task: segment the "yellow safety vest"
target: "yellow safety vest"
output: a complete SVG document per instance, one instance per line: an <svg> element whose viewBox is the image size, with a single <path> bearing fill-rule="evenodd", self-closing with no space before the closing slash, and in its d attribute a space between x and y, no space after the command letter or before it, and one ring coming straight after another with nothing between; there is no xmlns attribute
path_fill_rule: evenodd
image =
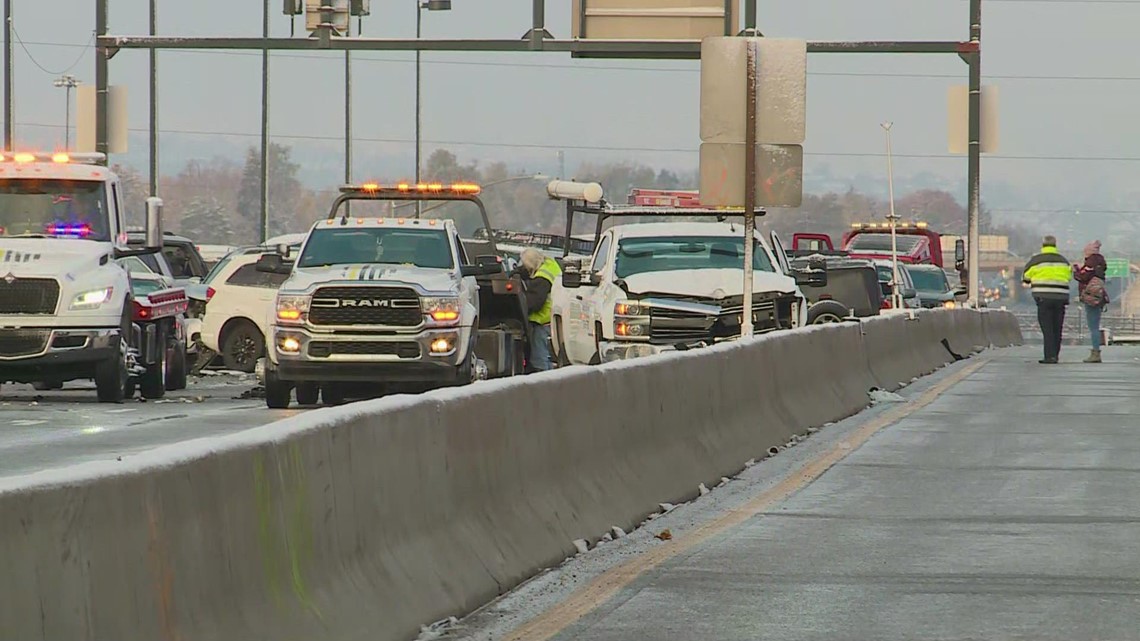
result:
<svg viewBox="0 0 1140 641"><path fill-rule="evenodd" d="M561 275L561 270L557 262L553 259L548 257L536 272L535 277L544 279L550 282L552 289L556 281ZM549 295L541 308L529 314L529 321L542 325L550 324L552 318L552 301Z"/></svg>
<svg viewBox="0 0 1140 641"><path fill-rule="evenodd" d="M1032 294L1035 298L1068 301L1070 296L1070 287L1069 282L1072 275L1072 270L1067 260L1055 247L1045 246L1040 253L1032 258L1025 267L1023 281L1031 286Z"/></svg>

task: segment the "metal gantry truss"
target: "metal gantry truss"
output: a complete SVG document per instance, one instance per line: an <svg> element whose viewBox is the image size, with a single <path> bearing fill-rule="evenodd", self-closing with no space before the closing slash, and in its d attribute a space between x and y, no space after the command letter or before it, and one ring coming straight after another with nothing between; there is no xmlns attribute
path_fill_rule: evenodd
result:
<svg viewBox="0 0 1140 641"><path fill-rule="evenodd" d="M268 18L273 0L265 0L263 37L183 37L154 35L155 1L151 2L151 36L110 35L108 31L108 0L96 0L96 150L106 153L108 149L107 96L109 81L109 60L121 49L164 50L253 50L265 52L263 74L268 75L268 51L290 50L341 51L548 52L570 53L571 57L700 60L701 42L692 40L676 41L565 39L553 38L545 27L545 0L532 0L531 28L521 39L445 39L341 37L333 30L330 18L308 38L268 38ZM970 301L977 302L979 293L978 250L980 188L981 0L969 0L969 40L962 41L808 41L808 53L855 54L954 54L968 64L969 105L968 150L968 260ZM743 0L745 24L742 36L762 36L756 25L756 0ZM267 172L268 126L267 108L268 92L263 93L262 144L263 183ZM151 154L156 153L155 61L152 54L151 93ZM7 127L11 127L11 81L5 83ZM262 228L267 224L267 195L263 185ZM151 173L157 173L156 162L151 160ZM151 175L152 190L158 179Z"/></svg>

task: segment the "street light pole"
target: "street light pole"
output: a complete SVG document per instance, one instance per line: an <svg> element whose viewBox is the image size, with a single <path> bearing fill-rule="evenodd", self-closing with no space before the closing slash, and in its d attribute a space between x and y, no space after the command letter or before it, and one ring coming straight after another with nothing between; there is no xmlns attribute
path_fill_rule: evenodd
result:
<svg viewBox="0 0 1140 641"><path fill-rule="evenodd" d="M899 279L897 237L896 231L898 218L896 214L893 186L893 158L891 140L891 130L893 123L885 121L882 125L885 132L886 140L888 173L889 209L888 219L890 224L892 251L892 308L898 310L904 308L899 288Z"/></svg>
<svg viewBox="0 0 1140 641"><path fill-rule="evenodd" d="M415 100L415 180L418 185L421 180L421 131L422 123L421 100L421 50L417 48L415 54L416 77ZM417 41L421 38L422 24L422 12L425 7L423 3L417 0L416 25L416 37ZM416 200L416 219L422 212L421 203Z"/></svg>
<svg viewBox="0 0 1140 641"><path fill-rule="evenodd" d="M70 128L71 118L70 114L71 98L71 90L78 86L78 82L74 75L66 74L54 80L54 86L58 88L65 88L66 97L65 114L65 144L64 149L70 149Z"/></svg>

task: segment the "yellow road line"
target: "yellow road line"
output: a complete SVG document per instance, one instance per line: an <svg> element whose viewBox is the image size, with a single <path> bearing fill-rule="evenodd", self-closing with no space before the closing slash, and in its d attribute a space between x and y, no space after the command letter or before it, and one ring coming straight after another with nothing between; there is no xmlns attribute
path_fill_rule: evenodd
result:
<svg viewBox="0 0 1140 641"><path fill-rule="evenodd" d="M735 508L716 520L699 527L689 534L653 548L633 559L604 573L572 594L567 600L520 626L503 638L508 641L547 641L604 603L644 573L766 510L773 504L783 500L812 482L863 444L880 430L901 420L930 404L949 389L988 363L992 357L982 355L978 360L936 384L917 398L885 412L861 427L850 436L816 458L805 464L780 483L747 503Z"/></svg>

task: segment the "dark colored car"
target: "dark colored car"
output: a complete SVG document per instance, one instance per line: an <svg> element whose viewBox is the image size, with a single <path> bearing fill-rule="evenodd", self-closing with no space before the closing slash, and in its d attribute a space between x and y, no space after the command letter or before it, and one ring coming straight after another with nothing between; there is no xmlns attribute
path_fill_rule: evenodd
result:
<svg viewBox="0 0 1140 641"><path fill-rule="evenodd" d="M208 267L199 252L195 243L190 239L172 234L168 232L164 237L164 244L162 252L171 271L171 275L180 286L201 281L209 271ZM128 245L143 245L145 241L145 233L128 231ZM154 255L142 257L148 266L157 273L164 273Z"/></svg>
<svg viewBox="0 0 1140 641"><path fill-rule="evenodd" d="M934 308L950 306L965 292L951 282L946 272L941 268L935 265L906 265L905 268L914 284L922 308Z"/></svg>

